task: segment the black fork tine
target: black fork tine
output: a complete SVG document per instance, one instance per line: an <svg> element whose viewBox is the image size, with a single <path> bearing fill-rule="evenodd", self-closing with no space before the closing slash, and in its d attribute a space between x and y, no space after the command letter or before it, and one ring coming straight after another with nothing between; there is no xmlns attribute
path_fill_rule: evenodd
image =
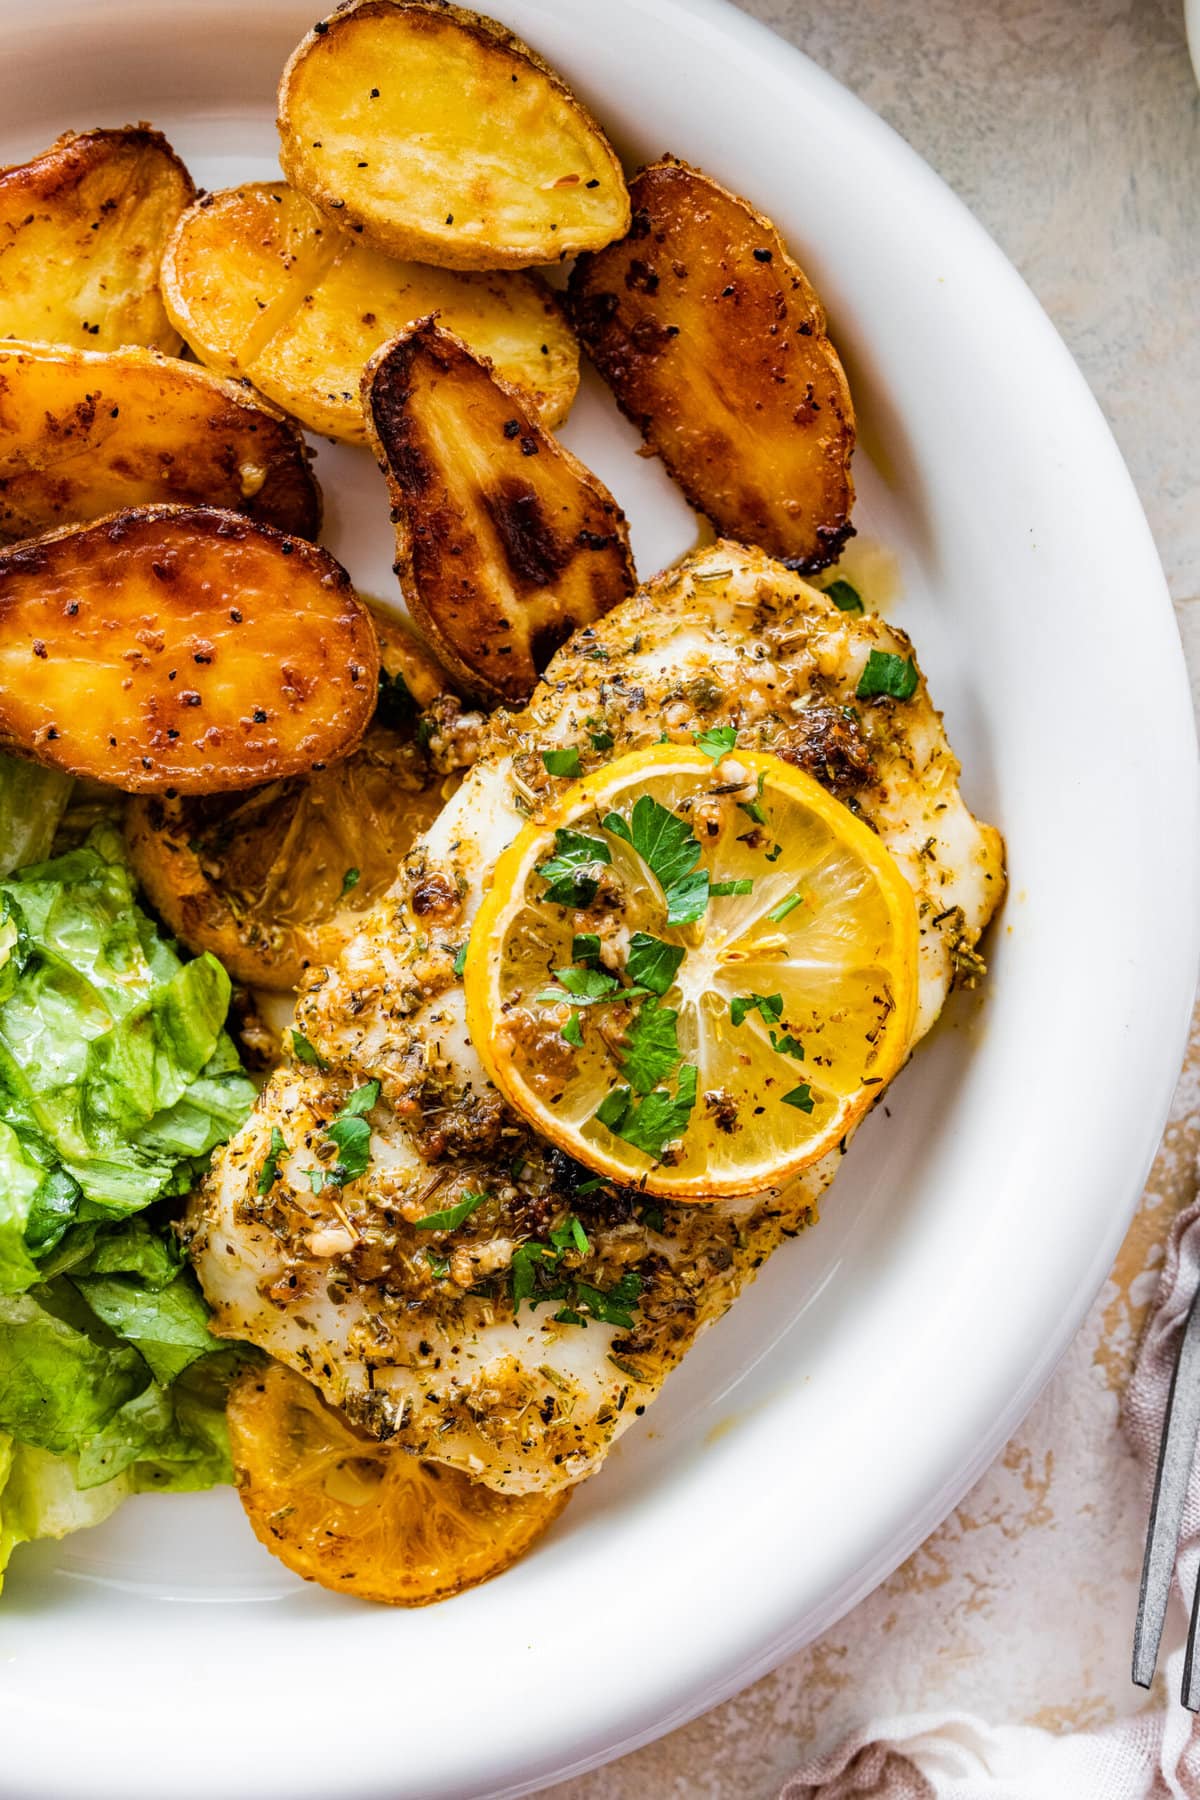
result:
<svg viewBox="0 0 1200 1800"><path fill-rule="evenodd" d="M1195 1454L1200 1417L1200 1287L1191 1304L1170 1387L1151 1507L1134 1639L1132 1680L1147 1689L1153 1680L1169 1598L1180 1527ZM1184 1678L1183 1700L1193 1710L1200 1710L1200 1668L1193 1681L1193 1642L1198 1630L1194 1606Z"/></svg>

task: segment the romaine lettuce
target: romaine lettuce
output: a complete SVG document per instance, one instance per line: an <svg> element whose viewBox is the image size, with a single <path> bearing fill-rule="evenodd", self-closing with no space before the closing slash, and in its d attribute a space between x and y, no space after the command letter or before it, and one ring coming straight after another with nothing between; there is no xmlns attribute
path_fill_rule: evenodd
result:
<svg viewBox="0 0 1200 1800"><path fill-rule="evenodd" d="M223 1028L230 995L229 977L211 955L184 962L137 904L119 833L103 822L80 848L0 878L0 1572L14 1543L73 1528L111 1510L126 1493L149 1488L199 1488L230 1477L221 1399L236 1352L210 1336L205 1303L181 1255L169 1215L169 1199L190 1189L214 1146L232 1134L251 1108L254 1091Z"/></svg>

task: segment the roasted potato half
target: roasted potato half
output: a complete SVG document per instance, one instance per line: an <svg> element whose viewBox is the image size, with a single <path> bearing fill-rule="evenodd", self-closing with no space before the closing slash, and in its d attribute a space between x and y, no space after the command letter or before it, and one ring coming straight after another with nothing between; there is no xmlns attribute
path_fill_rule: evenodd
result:
<svg viewBox="0 0 1200 1800"><path fill-rule="evenodd" d="M375 628L340 565L327 552L235 513L207 507L155 506L115 513L97 522L52 533L0 552L0 747L128 791L200 793L238 788L303 771L355 748L375 704L380 663Z"/></svg>
<svg viewBox="0 0 1200 1800"><path fill-rule="evenodd" d="M280 83L278 109L282 167L290 182L333 217L391 254L460 269L523 268L599 248L626 232L630 202L619 160L599 126L557 74L522 42L493 20L441 0L351 0L313 28L292 55Z"/></svg>
<svg viewBox="0 0 1200 1800"><path fill-rule="evenodd" d="M718 533L759 547L805 571L814 571L835 560L848 535L854 494L850 463L855 437L853 405L842 365L828 336L822 304L770 221L709 177L671 158L643 169L632 183L633 226L622 242L578 261L570 281L570 310L578 332L619 402L694 506L711 520Z"/></svg>
<svg viewBox="0 0 1200 1800"><path fill-rule="evenodd" d="M131 860L144 890L169 927L192 951L212 951L237 979L255 988L295 989L309 966L328 965L361 922L361 915L388 887L413 839L433 822L449 790L447 779L433 767L418 737L419 712L450 686L444 673L408 630L376 615L382 665L379 705L362 742L348 757L320 771L230 795L133 797L125 812L125 832Z"/></svg>
<svg viewBox="0 0 1200 1800"><path fill-rule="evenodd" d="M286 531L314 540L321 521L320 496L303 436L292 422L245 390L192 364L138 348L103 353L30 343L0 341L0 541L14 541L66 523L84 523L122 508L156 502L203 503L234 509Z"/></svg>
<svg viewBox="0 0 1200 1800"><path fill-rule="evenodd" d="M565 418L579 383L579 349L556 298L537 278L518 274L466 275L394 261L327 223L312 204L284 183L254 183L206 197L182 217L163 258L163 288L170 316L197 356L212 369L242 377L313 430L349 442L366 442L359 387L362 370L375 350L397 332L433 310L528 394L546 424Z"/></svg>
<svg viewBox="0 0 1200 1800"><path fill-rule="evenodd" d="M506 1496L472 1481L458 1469L419 1460L402 1449L362 1436L300 1374L273 1361L246 1371L230 1391L227 1414L238 1493L256 1536L295 1574L329 1588L391 1605L416 1606L437 1602L499 1574L525 1553L561 1512L572 1490Z"/></svg>
<svg viewBox="0 0 1200 1800"><path fill-rule="evenodd" d="M132 345L177 352L181 343L164 310L158 286L159 263L166 237L196 192L187 170L161 134L142 125L66 134L33 161L0 169L0 335L101 351Z"/></svg>
<svg viewBox="0 0 1200 1800"><path fill-rule="evenodd" d="M364 407L375 449L389 484L397 536L397 570L408 609L448 667L470 689L511 703L527 699L552 652L578 627L594 621L635 589L636 577L624 515L602 482L538 424L522 395L458 339L429 318L375 355L363 377Z"/></svg>

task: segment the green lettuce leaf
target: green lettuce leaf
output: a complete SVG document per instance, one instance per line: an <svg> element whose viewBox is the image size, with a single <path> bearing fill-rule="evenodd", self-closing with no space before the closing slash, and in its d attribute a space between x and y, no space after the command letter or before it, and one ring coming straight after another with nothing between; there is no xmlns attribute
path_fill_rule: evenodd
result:
<svg viewBox="0 0 1200 1800"><path fill-rule="evenodd" d="M0 1588L9 1558L19 1544L43 1538L60 1538L74 1531L103 1522L136 1488L132 1478L126 1475L83 1491L77 1486L75 1461L28 1445L19 1444L0 1433Z"/></svg>
<svg viewBox="0 0 1200 1800"><path fill-rule="evenodd" d="M74 784L72 777L55 769L0 754L0 877L29 863L39 861L48 855Z"/></svg>

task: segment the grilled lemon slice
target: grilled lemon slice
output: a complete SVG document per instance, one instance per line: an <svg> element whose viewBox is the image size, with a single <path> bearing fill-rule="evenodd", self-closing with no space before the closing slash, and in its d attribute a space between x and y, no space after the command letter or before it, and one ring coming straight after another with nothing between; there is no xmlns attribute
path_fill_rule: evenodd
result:
<svg viewBox="0 0 1200 1800"><path fill-rule="evenodd" d="M716 730L694 749L668 744L626 756L569 787L505 852L471 932L465 975L468 1029L495 1086L539 1132L602 1176L671 1199L699 1201L775 1188L835 1146L902 1064L910 1042L917 995L917 924L913 891L879 838L809 776L771 755L733 751L731 730Z"/></svg>
<svg viewBox="0 0 1200 1800"><path fill-rule="evenodd" d="M515 1562L562 1510L571 1490L508 1497L472 1481L454 1467L420 1461L404 1451L358 1434L299 1374L277 1362L241 1375L228 1398L228 1424L239 1495L256 1535L292 1572L326 1587L387 1604L415 1606L436 1602L491 1578Z"/></svg>

